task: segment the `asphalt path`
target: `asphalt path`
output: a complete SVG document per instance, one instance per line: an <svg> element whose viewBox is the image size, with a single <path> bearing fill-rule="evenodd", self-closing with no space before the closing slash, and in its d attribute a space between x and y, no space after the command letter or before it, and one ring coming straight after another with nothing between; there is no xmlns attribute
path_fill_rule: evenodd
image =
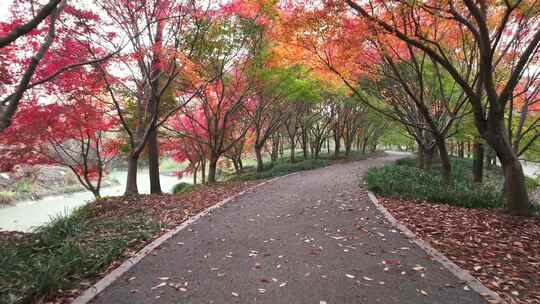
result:
<svg viewBox="0 0 540 304"><path fill-rule="evenodd" d="M395 160L397 156L388 156L350 163L340 164L287 176L257 188L232 201L196 222L167 241L157 250L145 258L100 294L93 303L309 303L320 304L353 303L486 303L480 295L471 290L388 223L367 197L361 186L361 177L370 166L380 165Z"/></svg>

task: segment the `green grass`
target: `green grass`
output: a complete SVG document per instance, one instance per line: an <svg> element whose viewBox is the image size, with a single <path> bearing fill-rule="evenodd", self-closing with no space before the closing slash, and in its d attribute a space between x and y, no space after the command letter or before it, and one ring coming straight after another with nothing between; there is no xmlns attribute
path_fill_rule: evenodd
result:
<svg viewBox="0 0 540 304"><path fill-rule="evenodd" d="M384 196L424 200L436 203L445 203L457 206L471 208L495 208L504 207L504 199L502 189L504 179L500 168L486 169L484 173L484 182L480 185L472 183L472 160L456 158L452 159L452 184L447 187L442 186L440 169L438 165L434 164L433 169L426 172L416 167L416 160L412 158L406 158L399 161L394 165L390 165L370 169L364 179L369 190ZM537 184L533 179L527 178L527 184L529 188L534 188Z"/></svg>
<svg viewBox="0 0 540 304"><path fill-rule="evenodd" d="M194 185L189 183L183 182L181 182L173 186L172 192L175 194L180 193L184 193L193 191L197 189L197 185Z"/></svg>
<svg viewBox="0 0 540 304"><path fill-rule="evenodd" d="M49 299L62 292L77 287L80 282L95 277L109 266L115 260L121 257L124 250L134 243L149 239L161 228L159 224L145 216L143 210L131 210L129 216L114 216L98 217L88 208L84 207L75 212L70 216L60 216L53 218L49 224L38 228L32 233L20 238L0 238L0 303L34 303L44 299Z"/></svg>

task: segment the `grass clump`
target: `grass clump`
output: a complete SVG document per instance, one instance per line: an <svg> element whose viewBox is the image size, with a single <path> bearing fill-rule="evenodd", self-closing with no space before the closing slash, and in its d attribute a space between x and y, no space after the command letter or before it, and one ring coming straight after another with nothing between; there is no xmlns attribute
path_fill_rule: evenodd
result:
<svg viewBox="0 0 540 304"><path fill-rule="evenodd" d="M196 185L184 182L181 182L173 186L172 192L174 193L174 194L190 192L195 190L197 188Z"/></svg>
<svg viewBox="0 0 540 304"><path fill-rule="evenodd" d="M0 303L32 303L46 300L75 288L83 281L94 278L103 271L115 260L121 258L124 251L135 243L148 240L162 227L157 223L143 214L143 210L135 210L128 216L118 216L110 215L103 217L91 217L96 215L84 207L70 216L58 216L52 219L50 223L35 230L30 234L25 234L19 237L0 238L0 295Z"/></svg>
<svg viewBox="0 0 540 304"><path fill-rule="evenodd" d="M484 183L480 184L473 183L471 174L472 166L471 160L457 158L452 160L452 183L448 186L443 186L440 168L436 165L430 170L425 170L415 167L416 160L411 158L399 160L397 164L370 169L364 179L369 190L384 196L424 200L436 203L444 203L461 207L472 208L498 208L504 206L504 198L502 190L503 178L500 168L485 170Z"/></svg>

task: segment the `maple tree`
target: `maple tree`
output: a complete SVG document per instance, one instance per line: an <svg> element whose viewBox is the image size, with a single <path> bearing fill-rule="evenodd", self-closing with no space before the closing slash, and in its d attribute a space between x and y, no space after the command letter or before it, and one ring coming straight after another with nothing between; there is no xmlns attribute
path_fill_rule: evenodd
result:
<svg viewBox="0 0 540 304"><path fill-rule="evenodd" d="M78 7L65 1L51 0L41 7L28 0L16 0L10 7L10 20L0 22L0 47L2 51L0 55L0 132L10 125L19 105L25 101L25 93L30 90L40 90L47 86L50 82L75 69L79 69L84 66L97 64L110 58L117 50L107 54L99 50L92 56L86 50L92 42L87 37L95 30L94 25L99 22L99 17L90 9Z"/></svg>
<svg viewBox="0 0 540 304"><path fill-rule="evenodd" d="M203 158L208 160L208 170L207 181L214 184L217 179L217 167L219 159L225 153L238 146L244 139L249 129L249 123L244 122L243 107L251 99L250 87L245 85L243 77L237 71L227 79L221 79L216 81L197 94L197 103L192 106L185 107L178 112L177 123L171 125L169 129L176 137L187 138L203 147L206 152ZM182 153L188 155L194 146L187 149ZM199 162L205 161L202 158Z"/></svg>
<svg viewBox="0 0 540 304"><path fill-rule="evenodd" d="M110 163L118 155L118 143L112 134L117 125L117 120L107 114L107 110L87 91L54 103L46 104L39 104L37 100L31 103L25 103L15 117L14 123L4 131L3 136L0 140L0 152L3 156L0 165L4 170L19 164L31 165L36 164L49 164L65 166L73 172L82 186L99 198L102 181Z"/></svg>
<svg viewBox="0 0 540 304"><path fill-rule="evenodd" d="M126 40L129 46L126 50L114 58L115 65L100 69L102 78L106 85L111 107L117 114L124 130L129 148L127 180L125 194L138 194L137 181L138 160L145 147L148 153L151 193L161 193L159 174L159 152L158 129L171 116L191 100L201 85L197 79L195 65L189 58L195 51L194 47L203 28L200 24L205 22L206 12L200 9L197 2L184 3L180 1L157 0L151 1L98 1L97 3L113 21L114 29L120 29L120 33L115 33L101 38L109 43L110 48L115 49ZM169 105L165 106L164 96L168 92ZM125 76L112 69L119 67ZM174 16L169 15L172 11L176 12Z"/></svg>

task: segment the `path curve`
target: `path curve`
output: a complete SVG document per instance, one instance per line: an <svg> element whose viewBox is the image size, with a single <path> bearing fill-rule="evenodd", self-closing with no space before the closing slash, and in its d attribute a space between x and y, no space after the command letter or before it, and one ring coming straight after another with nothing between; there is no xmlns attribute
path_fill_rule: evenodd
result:
<svg viewBox="0 0 540 304"><path fill-rule="evenodd" d="M395 160L394 156L341 164L291 175L260 187L232 201L204 217L163 244L160 249L145 258L97 297L93 303L308 303L323 304L348 303L486 303L481 296L465 287L460 281L389 224L359 187L360 177L371 166L380 165Z"/></svg>

